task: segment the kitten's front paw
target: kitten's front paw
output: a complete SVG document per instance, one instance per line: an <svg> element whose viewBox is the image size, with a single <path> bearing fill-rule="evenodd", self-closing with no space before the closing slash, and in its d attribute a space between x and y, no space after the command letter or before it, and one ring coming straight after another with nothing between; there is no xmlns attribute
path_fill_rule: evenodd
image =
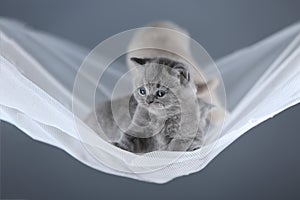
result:
<svg viewBox="0 0 300 200"><path fill-rule="evenodd" d="M113 142L112 144L115 146L127 151L133 151L128 147L130 146L117 142Z"/></svg>
<svg viewBox="0 0 300 200"><path fill-rule="evenodd" d="M189 148L191 144L191 143L190 139L173 139L168 145L168 146L167 150L172 151L187 151Z"/></svg>
<svg viewBox="0 0 300 200"><path fill-rule="evenodd" d="M199 145L195 146L191 146L186 150L189 151L194 151L200 149L201 146Z"/></svg>

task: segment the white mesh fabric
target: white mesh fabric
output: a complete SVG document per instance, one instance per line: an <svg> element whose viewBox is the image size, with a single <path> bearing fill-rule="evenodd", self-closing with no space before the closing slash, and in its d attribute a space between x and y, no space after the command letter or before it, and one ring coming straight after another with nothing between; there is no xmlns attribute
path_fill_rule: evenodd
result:
<svg viewBox="0 0 300 200"><path fill-rule="evenodd" d="M137 155L123 151L111 145L103 140L83 123L79 124L85 131L85 137L79 136L71 110L72 102L72 88L77 71L84 57L88 54L88 50L47 34L35 31L13 21L1 19L0 24L1 35L0 46L0 119L7 121L15 125L31 137L37 140L59 147L82 162L94 168L104 172L150 182L163 183L180 176L196 172L202 169L227 146L248 130L285 109L300 102L300 23L296 24L254 45L238 51L216 62L224 80L227 96L227 103L231 113L225 124L222 135L213 146L206 146L199 151L180 153L184 155L178 156L178 152L153 152L143 155ZM116 77L124 72L110 69L107 76ZM109 84L104 84L102 90L109 90ZM89 112L83 102L81 110ZM179 157L169 165L165 166L171 159ZM94 156L88 149L93 149Z"/></svg>

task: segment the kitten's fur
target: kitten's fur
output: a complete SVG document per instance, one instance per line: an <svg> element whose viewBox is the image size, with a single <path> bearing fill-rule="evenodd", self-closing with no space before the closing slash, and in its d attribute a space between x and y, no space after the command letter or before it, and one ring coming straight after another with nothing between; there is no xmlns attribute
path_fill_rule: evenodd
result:
<svg viewBox="0 0 300 200"><path fill-rule="evenodd" d="M125 150L137 153L143 153L160 150L179 151L191 151L200 148L203 143L203 138L210 124L207 116L209 111L210 113L211 106L202 101L198 97L197 102L200 108L196 112L200 114L198 117L199 118L197 130L196 132L191 134L191 135L180 132L180 114L169 115L167 119L160 119L164 124L160 131L156 134L154 136L145 138L143 137L136 137L131 134L131 131L136 131L136 129L129 128L125 133L123 133L119 141L112 143L115 145ZM145 124L149 121L142 117L148 112L147 109L136 111L133 121L134 121L138 118L145 120ZM197 123L192 120L190 121L185 121L185 125L192 125ZM158 127L151 125L147 127L148 130L152 128L156 129Z"/></svg>
<svg viewBox="0 0 300 200"><path fill-rule="evenodd" d="M98 106L96 114L101 127L105 133L110 133L114 131L120 132L120 139L113 143L117 146L126 150L137 153L143 153L157 150L186 151L195 150L201 146L203 137L209 124L209 121L207 116L212 106L208 104L196 97L196 90L190 79L190 74L185 65L181 63L165 58L157 58L147 59L131 58L137 64L136 73L140 75L133 77L134 88L137 88L130 99L126 98L129 102L129 112L132 118L129 127L124 131L120 130L114 122L114 117L119 118L118 116L112 116L111 106L106 103ZM142 87L147 90L147 94L143 96L139 94L138 88ZM157 91L165 90L165 95L161 97L156 96ZM92 128L97 127L90 116L88 124L93 124ZM125 107L127 103L121 104L118 103L114 105ZM117 113L123 116L124 110Z"/></svg>
<svg viewBox="0 0 300 200"><path fill-rule="evenodd" d="M137 88L134 93L134 97L137 101L137 108L134 114L131 126L128 129L122 136L120 141L114 144L124 149L134 152L147 152L157 150L164 150L183 151L197 148L191 145L196 135L203 135L201 131L197 134L198 124L200 117L198 101L196 97L194 85L190 83L190 74L186 67L181 63L165 58L155 58L149 59L131 58L139 66L135 69L138 76L133 77L134 88ZM142 87L148 92L144 95L140 95L138 89ZM158 91L164 91L165 95L161 98L156 95Z"/></svg>

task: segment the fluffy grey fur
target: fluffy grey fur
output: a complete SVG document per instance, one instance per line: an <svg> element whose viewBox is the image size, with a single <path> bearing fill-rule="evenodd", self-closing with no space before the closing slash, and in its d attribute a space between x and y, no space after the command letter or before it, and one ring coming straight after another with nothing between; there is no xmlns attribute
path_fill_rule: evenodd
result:
<svg viewBox="0 0 300 200"><path fill-rule="evenodd" d="M127 118L124 116L112 116L111 106L106 103L99 105L96 112L98 121L102 129L106 133L111 133L115 131L119 133L119 140L112 143L121 148L136 153L143 153L157 150L186 151L195 150L201 146L203 137L209 124L208 115L212 106L197 98L195 89L190 81L190 75L188 69L184 64L165 58L132 58L132 61L136 63L137 67L133 81L134 87L136 89L131 97L124 97L124 100L119 99L114 101L114 105L120 106L118 114L123 115L124 111L121 111L127 106L132 119L129 123L123 121ZM129 124L127 130L121 130L114 121L114 117L121 119L122 123ZM91 121L91 116L88 122L94 130L96 121ZM108 136L113 141L113 136ZM143 92L141 95L141 88Z"/></svg>
<svg viewBox="0 0 300 200"><path fill-rule="evenodd" d="M182 116L176 114L165 119L157 119L164 121L163 127L158 126L161 128L157 133L150 137L144 137L142 130L141 133L142 137L135 136L137 129L133 129L129 128L125 133L123 133L119 141L112 143L115 145L125 150L130 151L136 153L144 153L158 150L181 151L191 151L200 148L203 142L203 138L210 124L207 116L210 111L212 106L206 103L198 98L197 101L199 108L196 112L200 113L199 118L197 130L193 135L185 135L184 133L180 133L180 117ZM147 124L149 118L145 116L148 111L145 108L136 112L134 117L133 122L137 119L139 119ZM151 130L151 128L156 129L157 127L149 125L146 129ZM185 125L189 125L193 126L194 121L190 121ZM154 130L155 133L158 130ZM133 134L131 133L136 132Z"/></svg>

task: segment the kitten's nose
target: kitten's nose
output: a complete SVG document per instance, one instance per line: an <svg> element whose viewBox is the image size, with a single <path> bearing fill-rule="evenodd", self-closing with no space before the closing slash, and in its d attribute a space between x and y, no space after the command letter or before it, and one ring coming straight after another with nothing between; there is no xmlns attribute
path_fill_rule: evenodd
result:
<svg viewBox="0 0 300 200"><path fill-rule="evenodd" d="M146 101L149 105L150 104L154 102L154 95L149 95L148 97L147 95Z"/></svg>

